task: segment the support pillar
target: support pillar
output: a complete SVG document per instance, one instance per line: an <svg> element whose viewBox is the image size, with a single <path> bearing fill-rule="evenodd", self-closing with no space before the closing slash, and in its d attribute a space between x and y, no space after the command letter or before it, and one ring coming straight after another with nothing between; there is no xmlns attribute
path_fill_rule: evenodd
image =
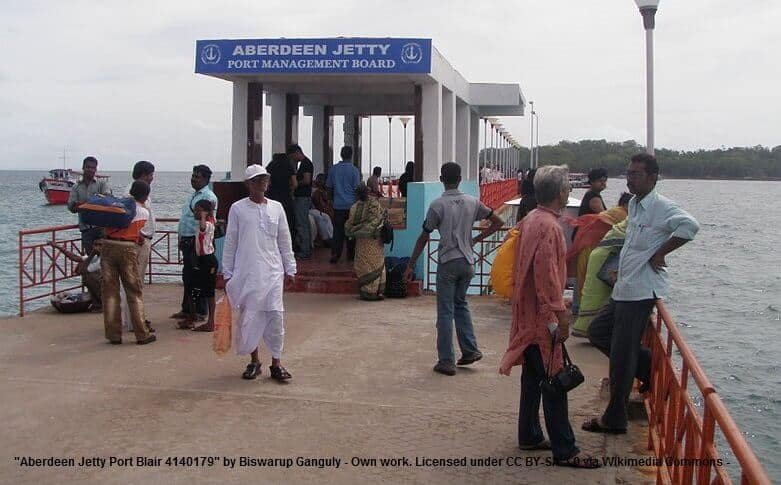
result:
<svg viewBox="0 0 781 485"><path fill-rule="evenodd" d="M244 171L248 160L247 155L247 143L248 137L247 133L248 119L247 115L248 101L248 83L244 81L233 81L232 127L231 154L231 179L236 180L243 180Z"/></svg>
<svg viewBox="0 0 781 485"><path fill-rule="evenodd" d="M470 131L471 127L469 106L461 100L456 100L455 109L455 155L454 160L462 167L462 177L465 181L470 179L470 163L471 141Z"/></svg>
<svg viewBox="0 0 781 485"><path fill-rule="evenodd" d="M286 151L288 145L298 143L298 130L299 108L299 98L298 94L292 93L286 93L285 98L285 151Z"/></svg>
<svg viewBox="0 0 781 485"><path fill-rule="evenodd" d="M420 109L421 109L420 123L422 140L422 156L424 163L422 175L422 181L438 181L443 154L442 145L442 85L438 83L430 83L422 85Z"/></svg>
<svg viewBox="0 0 781 485"><path fill-rule="evenodd" d="M315 174L326 173L333 163L333 123L332 119L333 107L329 106L313 106L311 112L313 113L312 118L312 152L311 156L314 167Z"/></svg>
<svg viewBox="0 0 781 485"><path fill-rule="evenodd" d="M362 158L361 149L361 117L352 113L346 113L344 116L344 122L343 126L344 134L344 144L353 148L353 163L360 172L361 170L361 162Z"/></svg>
<svg viewBox="0 0 781 485"><path fill-rule="evenodd" d="M423 169L424 165L423 150L422 114L422 86L417 84L414 86L414 116L413 147L414 147L413 154L414 165L413 180L418 182L423 180Z"/></svg>
<svg viewBox="0 0 781 485"><path fill-rule="evenodd" d="M285 131L287 110L286 109L286 93L266 93L267 104L271 107L271 123L272 153L286 152L286 135Z"/></svg>
<svg viewBox="0 0 781 485"><path fill-rule="evenodd" d="M454 93L443 86L442 91L442 155L441 159L442 163L456 161L456 97Z"/></svg>
<svg viewBox="0 0 781 485"><path fill-rule="evenodd" d="M248 85L248 95L246 107L247 117L246 165L257 164L262 164L263 118L263 86L261 83L251 82Z"/></svg>
<svg viewBox="0 0 781 485"><path fill-rule="evenodd" d="M479 144L480 118L477 114L472 112L467 107L470 123L470 136L469 157L470 161L467 179L477 181L479 178L479 171L480 167L479 158L480 147Z"/></svg>

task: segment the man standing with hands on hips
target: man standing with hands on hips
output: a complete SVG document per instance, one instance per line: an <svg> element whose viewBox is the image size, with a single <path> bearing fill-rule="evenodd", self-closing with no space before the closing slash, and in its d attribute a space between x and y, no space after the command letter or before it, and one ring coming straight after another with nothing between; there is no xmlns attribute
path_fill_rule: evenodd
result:
<svg viewBox="0 0 781 485"><path fill-rule="evenodd" d="M263 340L271 354L272 360L270 371L271 377L279 382L288 380L293 376L280 364L284 340L284 319L283 290L285 281L294 282L297 269L292 247L291 237L284 210L280 203L265 197L270 177L262 166L255 164L247 167L245 173L245 182L250 196L234 203L230 208L222 258L223 275L226 282L225 289L232 307L240 313L234 326L234 341L238 355L251 354L251 361L242 375L243 379L255 379L261 372L261 364L259 360L259 341Z"/></svg>
<svg viewBox="0 0 781 485"><path fill-rule="evenodd" d="M657 299L664 298L668 291L666 255L693 239L700 228L698 222L674 202L658 193L656 187L660 168L654 156L643 153L632 156L626 173L627 187L634 196L629 202L626 238L621 252L617 278L610 301L593 320L588 330L589 340L609 358L610 401L602 416L586 421L581 428L587 431L600 433L621 434L626 433L628 417L626 409L635 376L640 382L640 393L650 390L651 350L641 346L641 339Z"/></svg>

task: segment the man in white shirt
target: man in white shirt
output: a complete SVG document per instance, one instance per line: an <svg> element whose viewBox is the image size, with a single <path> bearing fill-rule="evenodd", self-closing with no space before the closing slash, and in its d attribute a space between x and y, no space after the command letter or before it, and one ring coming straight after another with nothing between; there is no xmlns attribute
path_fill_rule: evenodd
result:
<svg viewBox="0 0 781 485"><path fill-rule="evenodd" d="M625 433L627 424L627 405L634 378L640 379L640 392L647 392L650 385L651 354L649 349L641 347L641 339L657 299L664 298L668 290L665 256L694 238L699 228L698 222L674 202L661 195L655 189L660 167L652 155L642 153L632 157L626 173L627 187L634 196L629 203L626 239L620 254L618 277L609 302L592 321L588 331L590 342L609 357L610 401L601 418L593 418L582 425L586 431L616 434Z"/></svg>
<svg viewBox="0 0 781 485"><path fill-rule="evenodd" d="M251 354L251 361L241 377L254 380L261 371L261 364L258 357L258 344L262 338L272 356L270 372L272 378L279 381L289 380L292 376L281 364L284 336L284 324L283 289L285 281L295 281L296 266L290 233L282 203L264 197L269 183L269 176L263 167L257 164L248 166L245 172L245 182L250 195L234 203L230 208L222 258L223 274L226 284L225 288L231 305L240 315L235 321L233 342L239 355Z"/></svg>

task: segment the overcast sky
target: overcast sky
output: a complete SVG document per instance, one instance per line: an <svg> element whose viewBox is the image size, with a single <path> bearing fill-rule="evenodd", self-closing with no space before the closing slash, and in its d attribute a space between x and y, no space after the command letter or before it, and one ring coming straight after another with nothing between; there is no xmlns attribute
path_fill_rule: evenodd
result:
<svg viewBox="0 0 781 485"><path fill-rule="evenodd" d="M546 144L565 139L645 140L645 69L643 24L633 0L560 0L472 1L452 0L246 1L242 2L146 1L120 2L0 1L0 169L48 169L62 164L60 158L65 147L69 167L76 168L87 153L99 157L101 170L125 170L139 158L155 161L159 170L186 170L195 163L208 162L216 171L229 169L231 92L230 83L193 73L196 39L354 36L431 37L435 46L469 82L518 82L527 99L534 101L541 118L540 142ZM781 0L662 0L657 16L656 41L657 147L684 149L781 144L781 28ZM375 161L387 160L387 123L379 130L375 118L371 153ZM529 117L503 119L522 145L528 145ZM403 161L400 123L394 123L394 172ZM305 150L312 143L302 138Z"/></svg>

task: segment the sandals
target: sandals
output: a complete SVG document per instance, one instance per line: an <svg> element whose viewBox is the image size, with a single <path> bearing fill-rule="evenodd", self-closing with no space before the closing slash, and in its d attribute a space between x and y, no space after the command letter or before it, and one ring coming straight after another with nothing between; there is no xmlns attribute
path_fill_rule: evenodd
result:
<svg viewBox="0 0 781 485"><path fill-rule="evenodd" d="M626 434L627 430L619 428L610 428L603 426L599 418L593 418L583 423L582 428L583 430L596 433L611 434Z"/></svg>
<svg viewBox="0 0 781 485"><path fill-rule="evenodd" d="M188 322L190 321L182 320L184 321L177 322L176 327L177 329L182 330L191 330L195 327L194 326L193 322Z"/></svg>
<svg viewBox="0 0 781 485"><path fill-rule="evenodd" d="M213 332L214 330L214 326L210 326L207 324L202 324L202 325L192 328L193 331L198 332Z"/></svg>
<svg viewBox="0 0 781 485"><path fill-rule="evenodd" d="M276 380L280 382L291 379L292 375L282 366L271 366L270 369L271 378Z"/></svg>
<svg viewBox="0 0 781 485"><path fill-rule="evenodd" d="M261 363L252 362L247 365L246 369L242 375L242 378L248 380L254 380L257 376L261 374Z"/></svg>
<svg viewBox="0 0 781 485"><path fill-rule="evenodd" d="M544 439L536 444L528 445L519 445L519 449L523 451L546 450L550 450L552 449L550 441L546 439Z"/></svg>
<svg viewBox="0 0 781 485"><path fill-rule="evenodd" d="M592 456L580 453L578 453L564 460L553 458L554 465L558 466L585 469L591 469L600 468L601 466L599 459Z"/></svg>

